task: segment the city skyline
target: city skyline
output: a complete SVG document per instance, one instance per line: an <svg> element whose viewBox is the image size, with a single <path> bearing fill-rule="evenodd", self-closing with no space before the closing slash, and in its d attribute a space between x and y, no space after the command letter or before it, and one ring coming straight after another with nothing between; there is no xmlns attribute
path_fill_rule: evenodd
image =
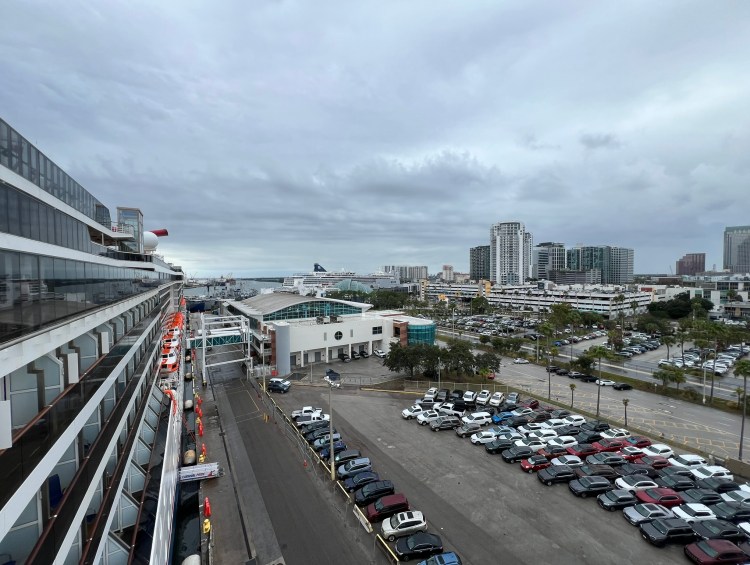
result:
<svg viewBox="0 0 750 565"><path fill-rule="evenodd" d="M668 273L686 252L706 252L706 267L723 266L723 228L747 223L742 203L750 178L745 158L750 151L749 79L743 71L750 56L750 3L729 1L719 10L706 2L556 3L508 4L485 0L470 3L418 0L411 2L248 3L228 0L221 7L164 0L158 7L78 0L74 9L60 2L8 0L0 20L0 104L3 118L109 208L139 206L147 229L167 228L172 237L161 238L159 250L193 275L278 276L312 269L316 261L330 270L374 271L381 265L426 265L436 274L444 263L468 273L468 250L486 241L487 226L503 218L519 218L537 241L565 241L567 245L616 245L635 250L635 273Z"/></svg>

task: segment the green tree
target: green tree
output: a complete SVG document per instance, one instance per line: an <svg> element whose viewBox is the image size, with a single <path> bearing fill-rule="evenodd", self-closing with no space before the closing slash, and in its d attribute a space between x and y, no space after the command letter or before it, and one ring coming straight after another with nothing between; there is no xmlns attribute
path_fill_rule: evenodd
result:
<svg viewBox="0 0 750 565"><path fill-rule="evenodd" d="M471 311L475 314L483 314L487 313L490 309L490 305L488 301L484 296L478 296L471 300Z"/></svg>
<svg viewBox="0 0 750 565"><path fill-rule="evenodd" d="M665 390L670 382L676 382L681 378L684 383L684 374L680 368L672 366L666 366L654 372L652 376L657 379L662 381L662 384Z"/></svg>
<svg viewBox="0 0 750 565"><path fill-rule="evenodd" d="M492 341L491 340L490 336L484 335L480 335L479 340L480 343L483 344L488 344Z"/></svg>
<svg viewBox="0 0 750 565"><path fill-rule="evenodd" d="M587 354L585 354L580 356L575 360L571 362L571 366L575 367L579 370L584 373L589 373L596 359Z"/></svg>
<svg viewBox="0 0 750 565"><path fill-rule="evenodd" d="M589 357L598 359L599 375L599 380L602 380L602 359L607 359L611 358L610 351L601 345L590 347L587 353ZM602 386L597 386L597 403L596 414L598 418L600 408L600 402Z"/></svg>
<svg viewBox="0 0 750 565"><path fill-rule="evenodd" d="M667 350L667 359L671 358L670 357L670 347L676 344L678 342L677 341L674 336L670 335L665 335L661 337L661 342L666 346Z"/></svg>

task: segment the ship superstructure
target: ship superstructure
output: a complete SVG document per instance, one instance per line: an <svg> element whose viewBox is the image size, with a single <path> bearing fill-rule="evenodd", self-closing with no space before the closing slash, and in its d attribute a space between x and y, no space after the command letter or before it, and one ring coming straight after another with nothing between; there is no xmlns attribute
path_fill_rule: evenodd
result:
<svg viewBox="0 0 750 565"><path fill-rule="evenodd" d="M0 118L0 556L17 563L169 563L182 426L182 387L177 385L184 368L181 349L173 347L168 367L161 359L174 338L176 314L184 307L182 270L153 253L153 239L166 231L143 232L143 214L136 208L117 208L117 219L112 221L109 209Z"/></svg>

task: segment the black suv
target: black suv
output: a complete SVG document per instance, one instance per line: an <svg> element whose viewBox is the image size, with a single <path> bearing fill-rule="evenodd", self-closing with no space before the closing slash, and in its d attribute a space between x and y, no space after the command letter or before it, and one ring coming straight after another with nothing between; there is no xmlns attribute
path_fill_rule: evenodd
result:
<svg viewBox="0 0 750 565"><path fill-rule="evenodd" d="M582 431L592 431L599 432L604 431L610 429L610 425L605 422L594 420L584 423L581 427Z"/></svg>
<svg viewBox="0 0 750 565"><path fill-rule="evenodd" d="M340 353L338 356L339 359L344 362L350 362L351 360L351 359L348 354L344 353Z"/></svg>
<svg viewBox="0 0 750 565"><path fill-rule="evenodd" d="M392 481L388 480L381 480L366 485L355 492L355 502L357 506L365 506L373 502L383 496L393 494L395 491Z"/></svg>
<svg viewBox="0 0 750 565"><path fill-rule="evenodd" d="M663 519L656 519L650 522L641 523L639 527L642 537L654 545L661 547L669 543L674 543L687 544L693 542L696 536L695 532L685 520L678 518L667 518Z"/></svg>
<svg viewBox="0 0 750 565"><path fill-rule="evenodd" d="M290 388L290 384L282 381L271 380L266 387L269 392L275 392L284 393L288 392Z"/></svg>
<svg viewBox="0 0 750 565"><path fill-rule="evenodd" d="M430 422L430 427L434 433L440 430L456 429L460 426L460 422L458 418L453 416L444 416L436 419Z"/></svg>

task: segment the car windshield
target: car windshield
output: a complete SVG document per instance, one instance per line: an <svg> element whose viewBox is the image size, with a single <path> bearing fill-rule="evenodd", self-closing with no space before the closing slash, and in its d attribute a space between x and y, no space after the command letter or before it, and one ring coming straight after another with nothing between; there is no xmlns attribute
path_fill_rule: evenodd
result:
<svg viewBox="0 0 750 565"><path fill-rule="evenodd" d="M669 531L665 523L660 520L655 520L651 523L655 529L659 532L663 534L665 534Z"/></svg>
<svg viewBox="0 0 750 565"><path fill-rule="evenodd" d="M644 505L642 506L638 505L635 509L639 514L645 517L648 517L652 515L654 511L654 509L650 507Z"/></svg>
<svg viewBox="0 0 750 565"><path fill-rule="evenodd" d="M383 499L379 499L374 503L374 507L377 512L382 511L384 507L382 500Z"/></svg>
<svg viewBox="0 0 750 565"><path fill-rule="evenodd" d="M399 524L400 519L398 514L395 514L397 515L393 515L389 520L390 527L396 529Z"/></svg>
<svg viewBox="0 0 750 565"><path fill-rule="evenodd" d="M719 554L719 552L713 548L711 546L707 541L701 541L696 544L705 554L712 558L716 558Z"/></svg>
<svg viewBox="0 0 750 565"><path fill-rule="evenodd" d="M717 534L723 531L723 529L718 525L709 521L707 521L703 523L703 525L706 529L715 534Z"/></svg>

